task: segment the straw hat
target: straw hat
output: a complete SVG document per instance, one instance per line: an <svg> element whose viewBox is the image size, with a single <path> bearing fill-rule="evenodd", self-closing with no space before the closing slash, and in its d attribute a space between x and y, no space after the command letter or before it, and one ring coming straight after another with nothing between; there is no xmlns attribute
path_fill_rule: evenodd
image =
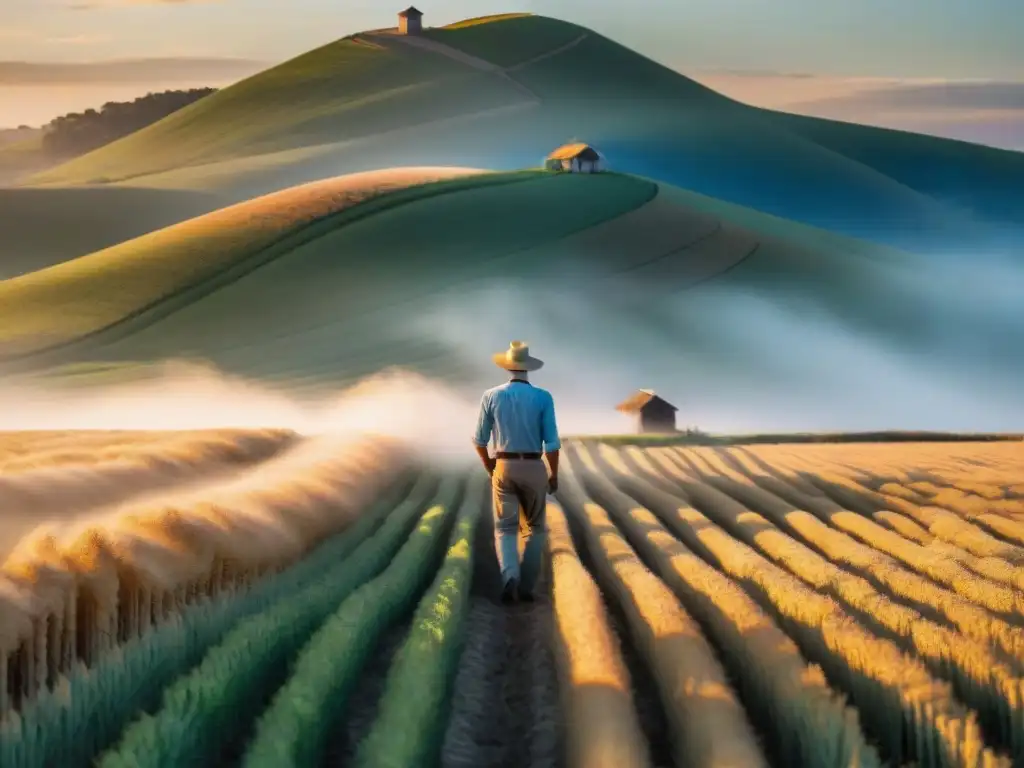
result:
<svg viewBox="0 0 1024 768"><path fill-rule="evenodd" d="M544 364L542 360L530 356L528 344L521 341L512 341L508 350L493 355L492 359L501 368L511 371L533 371L541 368Z"/></svg>

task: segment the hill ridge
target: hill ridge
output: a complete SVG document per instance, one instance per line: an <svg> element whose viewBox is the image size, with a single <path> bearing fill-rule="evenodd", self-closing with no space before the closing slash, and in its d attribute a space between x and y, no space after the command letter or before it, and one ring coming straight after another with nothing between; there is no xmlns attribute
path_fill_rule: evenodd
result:
<svg viewBox="0 0 1024 768"><path fill-rule="evenodd" d="M213 187L239 200L315 178L394 165L459 165L510 170L538 164L545 153L574 135L600 146L616 168L844 234L922 250L962 249L990 236L989 221L1012 222L1024 187L1024 167L978 171L968 188L946 189L933 181L943 177L943 163L962 171L974 151L934 142L911 166L888 158L884 138L864 127L834 128L738 103L601 34L571 22L540 15L517 15L423 30L422 38L408 38L383 30L357 33L268 69L146 129L31 179L33 184L144 183L157 173L181 189ZM191 169L237 160L239 170L217 181ZM260 159L291 151L310 154L271 168Z"/></svg>

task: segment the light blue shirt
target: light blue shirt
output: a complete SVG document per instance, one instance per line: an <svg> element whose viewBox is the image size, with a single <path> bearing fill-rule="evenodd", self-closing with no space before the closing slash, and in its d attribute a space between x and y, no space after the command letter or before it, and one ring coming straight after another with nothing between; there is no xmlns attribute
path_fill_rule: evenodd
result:
<svg viewBox="0 0 1024 768"><path fill-rule="evenodd" d="M557 430L553 399L549 392L522 381L512 380L485 391L482 398L477 426L473 441L478 446L487 447L493 433L496 452L536 453L557 451L561 445Z"/></svg>

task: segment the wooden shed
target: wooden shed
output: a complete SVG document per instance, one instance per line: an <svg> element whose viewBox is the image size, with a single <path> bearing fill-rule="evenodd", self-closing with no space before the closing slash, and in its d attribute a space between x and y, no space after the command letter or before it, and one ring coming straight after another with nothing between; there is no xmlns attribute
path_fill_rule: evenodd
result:
<svg viewBox="0 0 1024 768"><path fill-rule="evenodd" d="M422 21L423 13L413 6L411 6L398 14L398 33L404 35L416 35L422 33Z"/></svg>
<svg viewBox="0 0 1024 768"><path fill-rule="evenodd" d="M675 424L677 408L660 397L653 390L641 389L617 406L616 410L636 417L637 431L641 433L672 433L677 431Z"/></svg>
<svg viewBox="0 0 1024 768"><path fill-rule="evenodd" d="M545 169L552 171L564 171L578 173L592 173L601 171L605 169L604 159L596 149L586 143L572 143L561 146L548 155L545 161Z"/></svg>

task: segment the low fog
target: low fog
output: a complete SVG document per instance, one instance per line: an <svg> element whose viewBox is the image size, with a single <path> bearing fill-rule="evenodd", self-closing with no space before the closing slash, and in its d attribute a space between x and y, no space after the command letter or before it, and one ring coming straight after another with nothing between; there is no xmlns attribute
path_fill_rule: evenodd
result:
<svg viewBox="0 0 1024 768"><path fill-rule="evenodd" d="M1009 270L992 285L977 287L953 271L917 282L937 311L924 319L931 346L919 346L913 339L858 330L809 303L708 286L657 301L591 281L578 281L575 288L516 283L463 289L425 302L402 315L408 337L449 350L457 385L401 369L386 369L332 395L293 397L286 388L204 367L171 361L145 382L79 390L31 385L7 387L0 398L0 429L186 429L212 427L284 427L306 435L371 431L398 437L435 455L471 458L470 440L482 388L502 382L505 374L489 360L513 339L525 340L546 365L531 378L554 394L562 434L627 432L632 422L613 407L638 388L651 388L679 407L678 424L718 432L914 429L965 431L1024 431L1021 360L1008 357L998 349L1024 349L1024 326L1013 299L1024 293ZM302 332L288 343L302 345ZM984 303L973 297L987 289Z"/></svg>

